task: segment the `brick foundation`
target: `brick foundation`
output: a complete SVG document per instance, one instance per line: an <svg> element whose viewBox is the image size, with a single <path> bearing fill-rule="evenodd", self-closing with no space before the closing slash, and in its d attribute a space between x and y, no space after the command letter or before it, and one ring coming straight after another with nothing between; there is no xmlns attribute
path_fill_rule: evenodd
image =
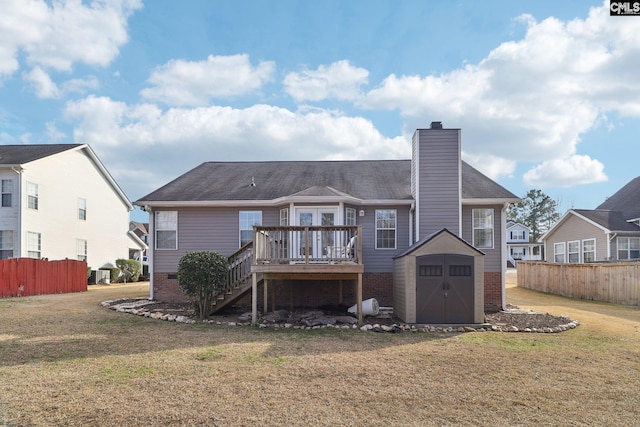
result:
<svg viewBox="0 0 640 427"><path fill-rule="evenodd" d="M502 276L501 272L484 272L484 306L485 312L496 312L502 310Z"/></svg>
<svg viewBox="0 0 640 427"><path fill-rule="evenodd" d="M165 302L180 303L188 302L188 300L180 288L176 277L177 273L153 273L153 296L154 300Z"/></svg>

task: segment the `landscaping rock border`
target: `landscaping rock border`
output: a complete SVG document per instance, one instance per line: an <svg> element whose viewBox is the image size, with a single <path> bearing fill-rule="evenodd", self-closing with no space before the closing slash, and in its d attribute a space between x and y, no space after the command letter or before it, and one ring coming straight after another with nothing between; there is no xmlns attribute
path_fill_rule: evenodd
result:
<svg viewBox="0 0 640 427"><path fill-rule="evenodd" d="M488 324L459 326L435 325L418 325L399 323L390 323L394 320L389 312L382 309L378 317L367 317L364 325L358 327L356 318L347 315L335 316L327 315L323 311L317 310L294 314L286 310L278 310L261 317L258 327L262 329L286 329L305 330L328 329L348 329L369 332L392 333L411 332L438 333L497 332L558 333L579 327L579 322L564 316L554 316L547 313L539 313L510 306L507 310L487 315ZM192 324L198 322L229 326L251 326L251 313L243 313L234 321L208 319L200 321L184 314L184 310L165 308L157 308L158 303L145 298L133 299L124 298L102 302L101 306L120 312L161 320ZM540 325L541 321L550 322L548 326Z"/></svg>

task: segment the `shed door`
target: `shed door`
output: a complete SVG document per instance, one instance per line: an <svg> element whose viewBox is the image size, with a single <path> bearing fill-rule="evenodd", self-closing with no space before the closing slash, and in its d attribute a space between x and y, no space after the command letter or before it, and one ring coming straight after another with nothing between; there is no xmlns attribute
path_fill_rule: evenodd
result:
<svg viewBox="0 0 640 427"><path fill-rule="evenodd" d="M445 254L420 256L416 258L416 323L474 323L474 257L465 255Z"/></svg>

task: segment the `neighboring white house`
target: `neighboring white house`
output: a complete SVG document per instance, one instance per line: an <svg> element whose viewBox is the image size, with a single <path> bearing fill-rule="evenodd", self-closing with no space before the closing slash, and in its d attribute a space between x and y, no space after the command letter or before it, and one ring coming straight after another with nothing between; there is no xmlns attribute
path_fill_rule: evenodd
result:
<svg viewBox="0 0 640 427"><path fill-rule="evenodd" d="M119 258L128 258L130 246L135 245L129 233L129 213L134 207L90 147L85 144L44 144L40 145L0 145L0 174L1 186L0 221L0 259L19 257L86 260L89 267L96 269Z"/></svg>
<svg viewBox="0 0 640 427"><path fill-rule="evenodd" d="M515 267L516 262L520 260L542 260L542 256L541 252L542 244L540 243L530 242L530 229L525 225L512 221L508 221L506 227L506 239L508 251L508 261L511 267Z"/></svg>

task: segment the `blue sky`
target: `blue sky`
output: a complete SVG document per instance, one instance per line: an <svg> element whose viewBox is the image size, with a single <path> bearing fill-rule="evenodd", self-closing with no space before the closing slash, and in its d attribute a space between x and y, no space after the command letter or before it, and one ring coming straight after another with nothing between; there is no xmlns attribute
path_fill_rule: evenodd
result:
<svg viewBox="0 0 640 427"><path fill-rule="evenodd" d="M445 127L462 129L463 158L519 196L538 187L561 203L561 209L594 208L639 173L640 97L640 17L610 17L608 1L571 0L493 1L358 0L324 1L94 0L4 0L0 20L0 144L89 143L129 197L134 201L205 161L364 159L410 158L410 138L414 130L440 120ZM147 215L137 212L133 219L145 220Z"/></svg>

